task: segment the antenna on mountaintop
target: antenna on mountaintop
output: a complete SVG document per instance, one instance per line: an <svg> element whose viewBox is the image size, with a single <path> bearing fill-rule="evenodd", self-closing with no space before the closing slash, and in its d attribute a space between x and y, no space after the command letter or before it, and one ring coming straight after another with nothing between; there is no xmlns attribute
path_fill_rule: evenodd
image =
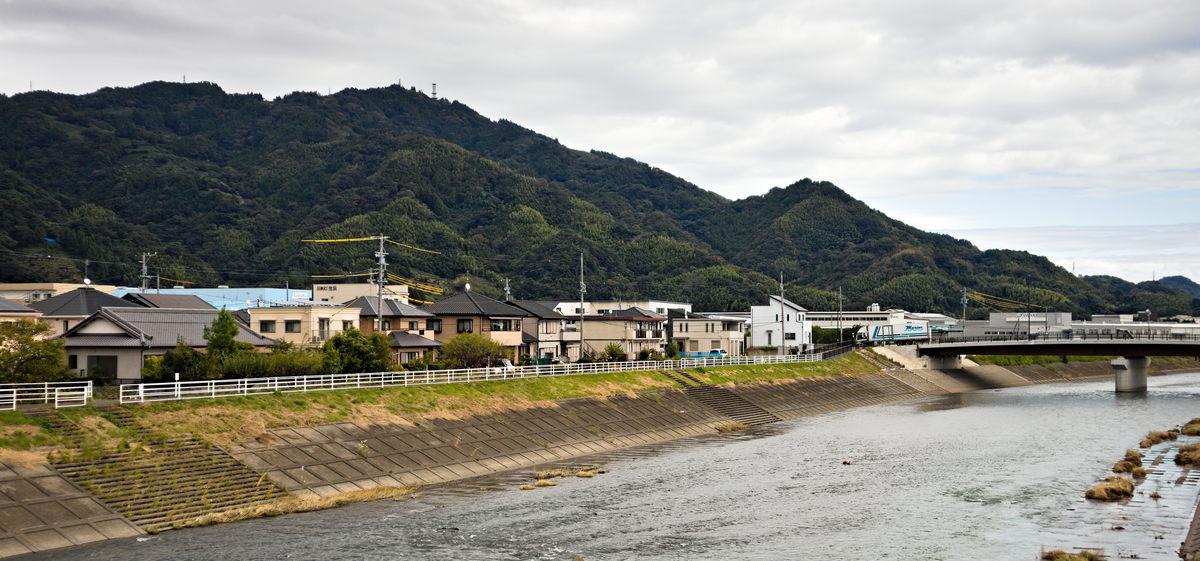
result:
<svg viewBox="0 0 1200 561"><path fill-rule="evenodd" d="M431 96L434 98L437 98L437 83L432 83L432 92Z"/></svg>

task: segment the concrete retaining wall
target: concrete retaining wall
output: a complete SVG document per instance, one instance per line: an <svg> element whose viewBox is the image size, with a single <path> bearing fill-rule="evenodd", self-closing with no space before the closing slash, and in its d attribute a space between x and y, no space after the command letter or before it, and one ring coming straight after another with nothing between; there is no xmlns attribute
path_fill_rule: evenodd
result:
<svg viewBox="0 0 1200 561"><path fill-rule="evenodd" d="M33 468L15 468L0 464L0 557L5 557L122 537L128 537L143 534L139 528L63 477L44 466Z"/></svg>

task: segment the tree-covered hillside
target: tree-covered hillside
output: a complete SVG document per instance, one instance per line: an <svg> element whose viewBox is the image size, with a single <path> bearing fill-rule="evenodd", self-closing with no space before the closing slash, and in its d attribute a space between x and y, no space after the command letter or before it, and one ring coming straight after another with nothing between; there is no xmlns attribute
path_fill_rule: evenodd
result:
<svg viewBox="0 0 1200 561"><path fill-rule="evenodd" d="M525 298L576 297L578 254L585 254L590 298L649 297L692 301L701 309L743 309L776 290L780 270L789 282L789 296L814 309L833 306L833 291L842 286L850 308L871 303L922 310L956 311L963 286L1056 309L1083 312L1127 311L1152 300L1163 314L1192 312L1193 302L1184 292L1158 284L1136 289L1076 277L1040 257L1017 251L980 251L966 241L920 231L870 209L830 183L806 180L740 201L730 201L648 165L607 153L576 151L508 121L491 121L465 106L397 86L322 95L301 92L268 101L257 95L227 94L216 85L155 82L132 88L107 88L82 97L41 91L0 98L0 267L0 281L78 280L85 272L98 283L137 283L137 254L154 251L150 273L200 284L302 285L312 282L308 275L365 272L375 261L370 243L307 245L302 239L387 234L399 241L442 252L436 255L393 248L391 272L447 287L470 281L476 289L495 294L503 278L511 278L514 295Z"/></svg>

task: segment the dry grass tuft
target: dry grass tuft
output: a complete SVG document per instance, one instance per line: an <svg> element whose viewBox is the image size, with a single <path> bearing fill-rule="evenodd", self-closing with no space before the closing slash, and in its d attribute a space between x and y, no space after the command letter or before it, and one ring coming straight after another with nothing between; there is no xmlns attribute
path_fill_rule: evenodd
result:
<svg viewBox="0 0 1200 561"><path fill-rule="evenodd" d="M1085 493L1085 497L1089 499L1105 501L1115 501L1127 498L1132 497L1133 493L1134 485L1131 479L1124 477L1108 477L1103 481L1096 484Z"/></svg>
<svg viewBox="0 0 1200 561"><path fill-rule="evenodd" d="M1175 463L1179 465L1193 466L1200 465L1200 443L1184 445L1180 448L1175 458Z"/></svg>
<svg viewBox="0 0 1200 561"><path fill-rule="evenodd" d="M1145 478L1148 472L1144 467L1139 466L1133 468L1131 472L1132 476L1137 479L1141 479Z"/></svg>
<svg viewBox="0 0 1200 561"><path fill-rule="evenodd" d="M1193 418L1185 424L1181 431L1182 434L1190 436L1200 436L1200 418Z"/></svg>
<svg viewBox="0 0 1200 561"><path fill-rule="evenodd" d="M1055 551L1044 552L1040 558L1044 561L1105 561L1106 557L1100 553L1084 550L1077 553L1071 553L1060 550L1053 550Z"/></svg>
<svg viewBox="0 0 1200 561"><path fill-rule="evenodd" d="M539 487L544 487L555 486L558 484L548 479L540 479L535 482L534 486Z"/></svg>
<svg viewBox="0 0 1200 561"><path fill-rule="evenodd" d="M534 490L535 486L527 484L524 484L519 487L520 490Z"/></svg>
<svg viewBox="0 0 1200 561"><path fill-rule="evenodd" d="M1149 448L1157 444L1170 440L1176 440L1178 433L1177 431L1150 431L1145 438L1140 441L1139 446L1141 448Z"/></svg>
<svg viewBox="0 0 1200 561"><path fill-rule="evenodd" d="M747 424L735 421L731 421L714 425L714 429L718 432L724 433L737 432L751 428Z"/></svg>
<svg viewBox="0 0 1200 561"><path fill-rule="evenodd" d="M286 497L273 502L225 511L175 523L174 528L197 527L257 518L270 517L293 513L321 510L359 503L398 497L414 492L417 487L392 487L383 486L370 489L354 491L323 497Z"/></svg>
<svg viewBox="0 0 1200 561"><path fill-rule="evenodd" d="M1115 473L1130 473L1135 467L1139 467L1141 466L1136 466L1130 461L1123 460L1118 462L1113 466L1112 471Z"/></svg>
<svg viewBox="0 0 1200 561"><path fill-rule="evenodd" d="M1127 449L1124 456L1123 460L1133 463L1136 466L1142 466L1142 460L1143 456L1140 451L1131 449Z"/></svg>
<svg viewBox="0 0 1200 561"><path fill-rule="evenodd" d="M15 467L34 467L40 465L48 464L47 452L38 450L26 451L7 449L0 448L0 463Z"/></svg>
<svg viewBox="0 0 1200 561"><path fill-rule="evenodd" d="M575 476L581 478L591 478L596 476L596 472L581 470L576 473Z"/></svg>

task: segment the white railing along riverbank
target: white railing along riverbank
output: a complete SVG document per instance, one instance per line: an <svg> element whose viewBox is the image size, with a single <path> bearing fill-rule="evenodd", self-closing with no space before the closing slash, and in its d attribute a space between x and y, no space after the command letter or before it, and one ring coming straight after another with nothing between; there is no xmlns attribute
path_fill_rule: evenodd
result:
<svg viewBox="0 0 1200 561"><path fill-rule="evenodd" d="M92 396L93 386L92 381L72 381L66 382L18 383L0 384L0 410L15 410L19 404L36 404L47 405L53 403L55 408L84 406Z"/></svg>
<svg viewBox="0 0 1200 561"><path fill-rule="evenodd" d="M120 386L120 403L134 403L258 395L276 393L304 392L442 384L637 371L650 371L719 366L776 364L816 362L846 351L840 349L821 353L792 355L619 362L481 368L446 370L406 371L285 377L277 377L129 384Z"/></svg>

